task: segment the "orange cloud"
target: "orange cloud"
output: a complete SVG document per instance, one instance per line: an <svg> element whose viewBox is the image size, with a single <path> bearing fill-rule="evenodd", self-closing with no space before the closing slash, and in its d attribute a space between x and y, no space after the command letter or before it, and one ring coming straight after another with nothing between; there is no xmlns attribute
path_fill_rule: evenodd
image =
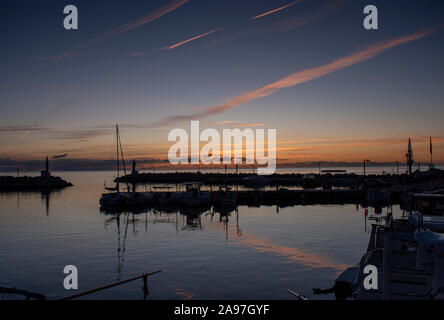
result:
<svg viewBox="0 0 444 320"><path fill-rule="evenodd" d="M333 61L325 65L296 72L286 77L257 89L250 91L231 99L227 102L221 105L210 107L203 111L185 115L171 116L153 125L157 127L167 126L177 122L194 120L205 117L215 115L250 102L257 99L268 96L282 89L295 86L327 75L337 71L367 60L379 55L384 52L397 46L423 38L432 34L443 28L443 24L439 26L427 29L408 35L383 41L376 44Z"/></svg>
<svg viewBox="0 0 444 320"><path fill-rule="evenodd" d="M266 125L263 123L245 123L234 121L228 120L226 121L222 121L216 122L216 125L223 125L227 127L235 127L239 128L244 127L261 127Z"/></svg>
<svg viewBox="0 0 444 320"><path fill-rule="evenodd" d="M298 3L304 1L302 0L297 0L281 7L275 9L264 13L253 17L250 19L256 20L254 19L258 19L270 14L283 10Z"/></svg>

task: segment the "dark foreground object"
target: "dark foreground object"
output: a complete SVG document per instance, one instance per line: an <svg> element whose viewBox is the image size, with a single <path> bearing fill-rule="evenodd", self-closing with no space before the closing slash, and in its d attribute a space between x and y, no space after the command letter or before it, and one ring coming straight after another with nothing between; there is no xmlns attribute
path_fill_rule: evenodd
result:
<svg viewBox="0 0 444 320"><path fill-rule="evenodd" d="M25 290L21 290L14 287L15 288L12 288L0 287L0 293L3 294L10 294L21 295L25 297L27 301L28 300L33 299L40 300L44 300L47 298L42 294L36 293Z"/></svg>
<svg viewBox="0 0 444 320"><path fill-rule="evenodd" d="M9 191L27 190L32 191L47 191L63 189L63 188L73 186L71 183L66 181L59 177L51 176L39 176L33 177L25 176L21 177L5 176L0 176L0 191L6 192Z"/></svg>
<svg viewBox="0 0 444 320"><path fill-rule="evenodd" d="M158 300L154 301L59 301L27 301L0 301L4 313L12 314L16 317L35 318L35 314L54 315L48 317L56 319L67 310L72 318L81 318L95 310L104 318L124 318L130 309L133 314L149 315L147 317L158 319L176 319L180 320L193 319L289 319L291 314L309 314L311 318L331 318L331 314L337 312L343 319L354 318L363 310L367 310L371 313L386 308L394 309L399 317L408 319L417 316L423 315L424 310L438 314L442 309L442 304L431 301L329 301L301 301L289 293L288 300L227 300L163 301ZM206 310L205 318L202 316Z"/></svg>

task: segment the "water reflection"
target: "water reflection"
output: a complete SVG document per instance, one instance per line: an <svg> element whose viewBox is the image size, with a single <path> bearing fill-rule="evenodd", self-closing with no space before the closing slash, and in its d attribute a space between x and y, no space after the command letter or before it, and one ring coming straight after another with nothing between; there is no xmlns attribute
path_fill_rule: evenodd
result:
<svg viewBox="0 0 444 320"><path fill-rule="evenodd" d="M144 231L148 232L149 224L157 224L161 223L174 225L176 233L182 231L199 231L206 227L208 231L223 232L225 236L225 241L234 240L236 244L245 246L255 251L273 253L312 268L329 268L340 271L349 266L330 258L313 252L305 248L278 245L271 240L248 232L240 228L240 222L239 207L235 205L227 206L213 206L181 207L177 205L168 205L164 206L151 206L134 208L130 210L120 209L99 208L105 216L105 231L110 224L116 224L117 249L117 279L120 279L124 267L126 246L129 230L136 236L138 232L137 226L143 223ZM372 224L383 225L387 214L392 214L393 206L382 207L365 204L356 204L356 210L364 209L364 231L369 234ZM49 216L51 199L55 193L61 193L57 192L40 192L41 201L45 208L46 216ZM294 206L276 205L276 214L282 209ZM233 214L235 215L235 226L230 226L229 221ZM20 208L20 196L21 192L17 192L17 207ZM209 217L209 222L202 222ZM262 208L258 204L256 208Z"/></svg>
<svg viewBox="0 0 444 320"><path fill-rule="evenodd" d="M40 195L41 202L44 208L45 208L45 212L46 216L49 216L50 210L50 206L51 198L55 195L60 195L61 191L59 190L55 190L57 191L16 191L0 192L5 196L12 196L15 192L16 204L16 209L20 209L23 196L29 196Z"/></svg>
<svg viewBox="0 0 444 320"><path fill-rule="evenodd" d="M118 251L118 277L120 277L124 262L125 247L128 225L132 226L134 234L138 233L135 226L143 222L145 231L148 232L149 224L165 223L174 225L176 232L183 231L199 231L203 229L214 232L224 232L226 241L231 240L233 244L243 246L260 253L269 253L283 257L293 262L315 269L331 268L337 273L351 266L326 255L311 251L310 249L281 245L272 240L265 237L253 234L240 227L239 207L235 206L219 207L204 206L191 208L169 207L165 209L158 207L145 208L144 212L140 210L120 213L105 211L101 211L106 215L105 224L109 224L114 221L117 223ZM386 215L394 209L390 207L384 208L384 214L377 208L366 206L364 210L364 230L369 233L368 224L383 224ZM228 225L233 214L235 218L235 225ZM120 226L121 220L124 226L123 240L121 240L122 227ZM359 211L359 204L355 207Z"/></svg>
<svg viewBox="0 0 444 320"><path fill-rule="evenodd" d="M65 293L53 282L54 274L60 274L60 267L70 263L78 263L84 276L83 285L87 288L160 267L166 276L159 277L152 285L152 295L160 299L193 298L222 299L228 295L233 298L269 298L292 299L285 290L291 286L309 297L313 286L328 287L340 268L356 263L368 241L368 229L373 220L383 221L386 208L380 213L372 207L365 208L360 205L344 205L270 206L208 207L184 210L177 206L150 207L133 210L99 212L98 199L102 191L103 173L94 173L90 181L91 173L70 173L75 186L67 190L48 194L21 192L1 196L2 206L0 221L2 232L2 245L0 254L8 263L0 265L0 273L5 286L22 288L48 294L48 298L57 298ZM104 294L103 299L136 298L132 286ZM263 273L273 273L264 280ZM211 288L207 283L219 283Z"/></svg>

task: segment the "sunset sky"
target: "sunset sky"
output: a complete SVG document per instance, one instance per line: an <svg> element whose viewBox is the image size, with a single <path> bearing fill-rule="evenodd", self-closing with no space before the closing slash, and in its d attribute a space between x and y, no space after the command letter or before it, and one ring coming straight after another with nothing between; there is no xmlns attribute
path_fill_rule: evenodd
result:
<svg viewBox="0 0 444 320"><path fill-rule="evenodd" d="M330 1L310 0L173 0L127 1L93 0L45 1L3 0L0 4L1 64L0 83L0 159L28 160L67 153L70 159L111 159L114 155L114 126L119 123L125 155L129 158L147 158L166 159L169 147L168 132L174 128L190 129L190 120L201 120L200 128L272 128L277 130L277 162L330 161L404 161L408 138L412 138L415 161L429 161L429 136L433 137L434 161L444 163L444 80L444 4L440 1L399 0L381 1L335 0ZM69 4L77 5L79 13L79 30L63 29L63 7ZM368 4L376 5L379 11L379 30L365 30L363 8Z"/></svg>

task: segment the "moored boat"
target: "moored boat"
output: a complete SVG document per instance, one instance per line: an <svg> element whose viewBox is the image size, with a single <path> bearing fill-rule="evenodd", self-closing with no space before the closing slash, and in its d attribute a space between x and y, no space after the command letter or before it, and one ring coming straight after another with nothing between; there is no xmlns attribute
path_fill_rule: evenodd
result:
<svg viewBox="0 0 444 320"><path fill-rule="evenodd" d="M201 191L201 182L186 182L186 183L181 184L185 186L186 190L181 199L180 204L187 207L202 206L208 205L210 202L210 193L206 191Z"/></svg>
<svg viewBox="0 0 444 320"><path fill-rule="evenodd" d="M435 193L423 193L412 196L417 200L416 211L412 211L407 215L395 220L391 214L387 216L385 225L372 225L372 230L367 250L357 266L346 269L336 280L333 287L325 290L315 289L315 293L335 293L337 297L342 299L349 298L360 300L395 299L444 299L444 234L440 231L442 227L442 197ZM369 288L366 279L369 273L364 271L367 266L375 266L377 279L375 287Z"/></svg>
<svg viewBox="0 0 444 320"><path fill-rule="evenodd" d="M126 176L126 170L122 147L120 138L118 125L116 125L116 170L117 174L114 187L106 187L105 185L105 190L110 191L102 194L99 202L102 207L121 207L140 206L144 206L149 205L153 203L155 199L154 194L150 192L136 192L136 188L135 183L131 188L129 183L127 183L127 191L121 191L119 180L120 170L120 160L122 161L122 165L125 176ZM118 159L120 155L121 159Z"/></svg>
<svg viewBox="0 0 444 320"><path fill-rule="evenodd" d="M230 191L230 188L229 188L225 186L223 187L221 186L217 192L213 193L212 199L212 203L216 206L220 207L227 206L233 206L236 204L237 196L236 192Z"/></svg>

